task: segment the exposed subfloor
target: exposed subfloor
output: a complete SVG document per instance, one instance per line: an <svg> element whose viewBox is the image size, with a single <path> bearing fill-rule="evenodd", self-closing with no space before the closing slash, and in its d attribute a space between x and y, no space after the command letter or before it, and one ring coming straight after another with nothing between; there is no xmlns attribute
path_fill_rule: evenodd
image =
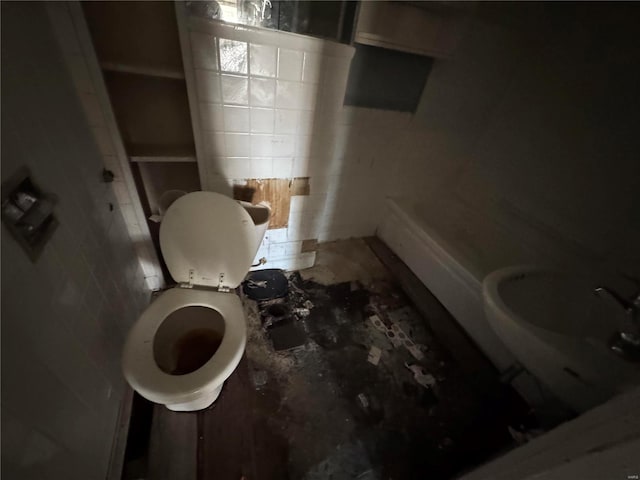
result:
<svg viewBox="0 0 640 480"><path fill-rule="evenodd" d="M289 295L284 301L290 318L267 329L263 326L264 313L272 302L260 305L243 296L249 327L246 355L211 408L197 413L173 413L157 405L154 410L147 478L191 478L226 480L299 479L387 479L450 478L514 446L506 426L524 423L529 409L511 388L497 382L497 375L482 359L469 366L459 360L478 358L476 349L465 337L447 345L469 352L448 352L434 335L429 320L418 312L363 239L321 245L316 267L289 276ZM395 323L416 344L413 353L403 345L396 346L384 331ZM381 349L377 366L370 356L371 346ZM376 325L369 318L375 314L386 326ZM282 351L274 350L274 341L279 348L293 347Z"/></svg>

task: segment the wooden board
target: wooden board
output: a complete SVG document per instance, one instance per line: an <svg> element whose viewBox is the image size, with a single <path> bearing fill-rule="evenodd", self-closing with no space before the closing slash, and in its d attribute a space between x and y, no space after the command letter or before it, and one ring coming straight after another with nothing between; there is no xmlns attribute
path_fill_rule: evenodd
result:
<svg viewBox="0 0 640 480"><path fill-rule="evenodd" d="M197 413L185 412L172 412L163 405L156 405L154 409L149 451L149 463L148 480L197 480L197 456L198 444Z"/></svg>
<svg viewBox="0 0 640 480"><path fill-rule="evenodd" d="M248 179L244 185L234 185L233 192L234 199L249 202L255 204L262 202L266 202L271 209L271 216L269 229L286 228L288 224L291 196L298 195L310 195L309 177L298 177L291 179Z"/></svg>
<svg viewBox="0 0 640 480"><path fill-rule="evenodd" d="M291 184L291 196L303 196L310 195L310 186L309 177L297 177L292 179Z"/></svg>
<svg viewBox="0 0 640 480"><path fill-rule="evenodd" d="M260 408L258 404L261 393L257 392L251 380L250 369L245 355L236 369L226 382L219 397L211 408L198 412L198 431L199 439L198 462L198 478L205 480L239 480L243 478L250 480L267 480L287 478L286 472L288 455L286 443L277 435L281 432L273 432L268 423L269 411L265 411L265 407Z"/></svg>
<svg viewBox="0 0 640 480"><path fill-rule="evenodd" d="M252 405L251 394L255 394L251 387L246 359L244 359L225 383L222 392L212 407L199 413L199 432L200 436L198 461L199 477L203 479L230 480L239 480L244 476L250 479L257 478L252 461L253 432L252 427Z"/></svg>

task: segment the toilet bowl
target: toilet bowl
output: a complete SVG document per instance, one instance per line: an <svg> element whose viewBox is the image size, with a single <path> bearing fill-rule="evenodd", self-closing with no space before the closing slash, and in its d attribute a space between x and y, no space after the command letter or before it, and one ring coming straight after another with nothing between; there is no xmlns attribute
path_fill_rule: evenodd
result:
<svg viewBox="0 0 640 480"><path fill-rule="evenodd" d="M176 199L167 210L160 227L160 246L167 268L178 285L165 291L145 310L129 332L123 354L123 371L126 379L133 389L145 398L175 411L194 411L208 407L216 400L226 379L233 373L243 354L246 342L246 323L241 301L233 291L242 281L251 266L269 221L269 209L263 206L244 205L223 195L211 192L193 192Z"/></svg>

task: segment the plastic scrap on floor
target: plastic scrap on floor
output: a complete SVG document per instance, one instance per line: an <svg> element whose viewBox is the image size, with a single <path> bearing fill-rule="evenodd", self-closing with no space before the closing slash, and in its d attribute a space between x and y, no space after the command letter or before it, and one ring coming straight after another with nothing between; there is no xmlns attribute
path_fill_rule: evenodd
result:
<svg viewBox="0 0 640 480"><path fill-rule="evenodd" d="M371 348L368 354L367 361L372 364L376 366L377 366L379 362L381 357L382 351L381 349L375 346L371 346Z"/></svg>
<svg viewBox="0 0 640 480"><path fill-rule="evenodd" d="M508 431L512 438L513 438L517 445L523 445L527 443L531 440L545 432L541 429L531 429L527 430L523 425L520 425L518 429L511 426L507 426Z"/></svg>
<svg viewBox="0 0 640 480"><path fill-rule="evenodd" d="M412 372L417 383L421 385L426 388L430 388L436 386L436 381L434 376L424 371L423 367L417 364L411 364L405 363L405 367Z"/></svg>
<svg viewBox="0 0 640 480"><path fill-rule="evenodd" d="M364 410L368 410L369 406L369 402L365 394L364 393L360 393L357 397L359 402L361 406Z"/></svg>
<svg viewBox="0 0 640 480"><path fill-rule="evenodd" d="M388 329L376 314L369 317L370 322L374 325L375 329L376 328L383 333L387 333Z"/></svg>
<svg viewBox="0 0 640 480"><path fill-rule="evenodd" d="M373 315L369 317L369 319L376 329L384 333L395 348L405 347L412 355L417 360L422 360L424 356L422 349L427 347L416 345L408 334L404 332L398 323L393 323L389 329L377 315Z"/></svg>
<svg viewBox="0 0 640 480"><path fill-rule="evenodd" d="M393 331L387 327L377 315L373 315L369 317L370 322L374 325L375 328L385 334L389 340L395 348L399 347L402 345L401 341Z"/></svg>
<svg viewBox="0 0 640 480"><path fill-rule="evenodd" d="M425 357L420 347L414 343L410 336L403 331L399 324L395 323L391 325L391 329L394 333L396 337L400 342L400 344L406 348L412 355L416 360L421 360Z"/></svg>
<svg viewBox="0 0 640 480"><path fill-rule="evenodd" d="M377 398L373 395L363 393L359 393L356 398L359 407L369 420L370 421L377 422L381 420L384 416L384 410L381 404Z"/></svg>
<svg viewBox="0 0 640 480"><path fill-rule="evenodd" d="M267 384L268 378L267 372L263 370L258 370L253 372L253 382L256 389L259 389L265 385Z"/></svg>
<svg viewBox="0 0 640 480"><path fill-rule="evenodd" d="M398 348L402 346L403 345L402 341L393 330L389 329L386 331L386 335L394 347L394 348Z"/></svg>

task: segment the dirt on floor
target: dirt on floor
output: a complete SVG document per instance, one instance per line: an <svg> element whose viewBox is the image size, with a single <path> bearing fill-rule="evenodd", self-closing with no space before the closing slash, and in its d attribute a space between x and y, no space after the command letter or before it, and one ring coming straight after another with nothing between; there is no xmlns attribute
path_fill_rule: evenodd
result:
<svg viewBox="0 0 640 480"><path fill-rule="evenodd" d="M485 461L514 444L506 427L526 421L528 408L511 388L483 378L469 378L429 331L428 320L419 315L366 244L361 241L327 243L319 252L316 267L289 275L289 293L283 298L259 303L244 297L249 329L246 351L256 398L257 415L283 443L283 474L290 479L383 479L446 478ZM273 323L269 318L269 306L281 304L284 314Z"/></svg>

